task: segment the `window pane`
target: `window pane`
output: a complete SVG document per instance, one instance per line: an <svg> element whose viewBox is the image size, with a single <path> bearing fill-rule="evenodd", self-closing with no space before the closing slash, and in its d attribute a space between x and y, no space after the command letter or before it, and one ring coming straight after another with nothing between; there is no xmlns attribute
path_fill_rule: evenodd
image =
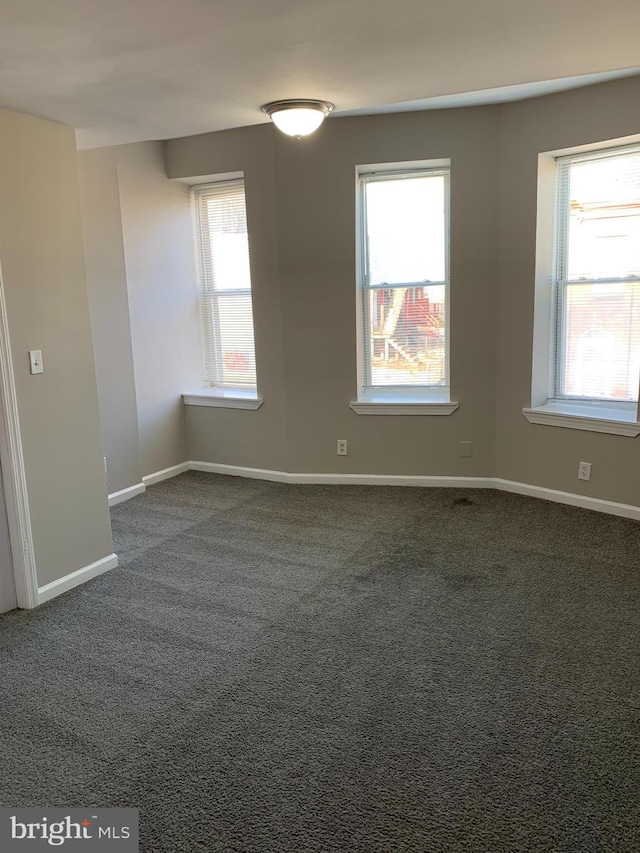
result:
<svg viewBox="0 0 640 853"><path fill-rule="evenodd" d="M569 168L569 191L568 279L573 280L584 278L625 277L629 275L640 275L640 153L635 152L597 160L573 163Z"/></svg>
<svg viewBox="0 0 640 853"><path fill-rule="evenodd" d="M212 262L213 280L216 291L245 288L249 289L251 285L250 277L248 233L216 232L211 228L210 240Z"/></svg>
<svg viewBox="0 0 640 853"><path fill-rule="evenodd" d="M371 385L376 386L405 385L444 385L446 376L445 369L445 287L441 285L432 287L392 288L368 291L368 316L370 343L370 363Z"/></svg>
<svg viewBox="0 0 640 853"><path fill-rule="evenodd" d="M197 233L205 377L211 384L221 386L256 386L256 375L252 310L250 264L244 186L241 180L199 186L195 190L198 229Z"/></svg>
<svg viewBox="0 0 640 853"><path fill-rule="evenodd" d="M366 220L369 284L433 281L444 281L446 276L445 267L445 178L441 175L365 182Z"/></svg>
<svg viewBox="0 0 640 853"><path fill-rule="evenodd" d="M566 286L564 333L564 395L627 400L637 400L640 365L640 284L632 281L608 284L574 284Z"/></svg>
<svg viewBox="0 0 640 853"><path fill-rule="evenodd" d="M217 339L210 342L215 372L219 384L228 385L255 386L256 382L254 339L253 328L251 294L247 293L219 294L203 299L203 314L210 312L211 327L218 330Z"/></svg>

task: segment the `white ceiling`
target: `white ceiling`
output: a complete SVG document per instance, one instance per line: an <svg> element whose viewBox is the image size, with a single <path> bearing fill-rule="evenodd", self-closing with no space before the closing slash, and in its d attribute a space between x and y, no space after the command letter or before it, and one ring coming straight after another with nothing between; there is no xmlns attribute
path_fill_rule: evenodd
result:
<svg viewBox="0 0 640 853"><path fill-rule="evenodd" d="M369 112L437 107L508 100L607 78L610 72L640 73L640 2L634 0L444 0L54 0L0 0L0 105L75 125L80 146L85 147L171 137L252 124L266 120L258 108L266 101L290 97L315 97L334 101L337 112Z"/></svg>

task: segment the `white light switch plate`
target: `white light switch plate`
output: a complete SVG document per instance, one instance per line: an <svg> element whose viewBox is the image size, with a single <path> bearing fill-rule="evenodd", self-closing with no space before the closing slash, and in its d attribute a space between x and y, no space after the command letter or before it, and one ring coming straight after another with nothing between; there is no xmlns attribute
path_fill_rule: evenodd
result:
<svg viewBox="0 0 640 853"><path fill-rule="evenodd" d="M43 373L43 368L42 353L39 349L34 351L29 351L30 367L30 372L34 375Z"/></svg>

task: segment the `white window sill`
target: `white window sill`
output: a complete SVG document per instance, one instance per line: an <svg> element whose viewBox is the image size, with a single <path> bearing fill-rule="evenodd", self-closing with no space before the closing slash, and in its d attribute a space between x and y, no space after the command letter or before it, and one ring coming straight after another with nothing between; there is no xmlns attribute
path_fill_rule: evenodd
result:
<svg viewBox="0 0 640 853"><path fill-rule="evenodd" d="M190 406L200 406L252 410L256 410L263 404L263 399L258 397L255 389L237 388L212 388L200 389L196 391L183 394L183 404Z"/></svg>
<svg viewBox="0 0 640 853"><path fill-rule="evenodd" d="M637 420L636 408L635 404L627 408L620 408L596 402L574 403L566 401L549 401L546 405L532 408L523 408L523 414L530 423L634 437L640 434L640 424Z"/></svg>
<svg viewBox="0 0 640 853"><path fill-rule="evenodd" d="M359 415L418 415L443 416L450 415L458 409L460 403L449 401L449 388L439 388L428 394L417 395L393 393L373 392L364 395L356 401L349 403L352 410Z"/></svg>

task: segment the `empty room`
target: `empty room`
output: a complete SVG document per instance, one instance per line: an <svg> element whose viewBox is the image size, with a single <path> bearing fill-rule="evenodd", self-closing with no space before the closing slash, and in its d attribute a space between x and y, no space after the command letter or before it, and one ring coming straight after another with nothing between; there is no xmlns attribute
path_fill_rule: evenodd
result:
<svg viewBox="0 0 640 853"><path fill-rule="evenodd" d="M640 833L640 6L630 0L391 2L282 0L0 1L0 849L194 853L638 853Z"/></svg>

